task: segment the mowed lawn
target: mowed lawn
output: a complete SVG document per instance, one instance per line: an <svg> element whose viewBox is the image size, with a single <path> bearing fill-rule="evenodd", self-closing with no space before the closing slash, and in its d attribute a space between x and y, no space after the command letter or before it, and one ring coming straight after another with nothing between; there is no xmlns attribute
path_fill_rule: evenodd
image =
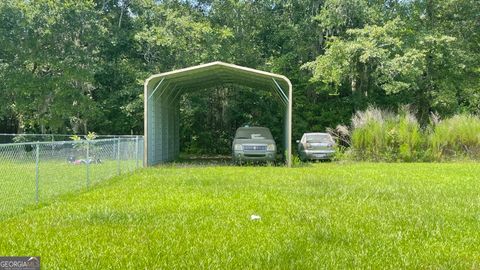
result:
<svg viewBox="0 0 480 270"><path fill-rule="evenodd" d="M475 163L441 164L385 164L355 163L351 164L322 163L305 167L288 169L277 167L180 167L169 166L145 169L134 174L115 178L85 192L69 195L41 208L28 210L12 218L0 222L0 255L41 256L42 269L179 269L198 268L221 269L246 269L384 268L397 269L454 268L475 269L480 267L480 165ZM250 220L251 215L260 215L262 220Z"/></svg>

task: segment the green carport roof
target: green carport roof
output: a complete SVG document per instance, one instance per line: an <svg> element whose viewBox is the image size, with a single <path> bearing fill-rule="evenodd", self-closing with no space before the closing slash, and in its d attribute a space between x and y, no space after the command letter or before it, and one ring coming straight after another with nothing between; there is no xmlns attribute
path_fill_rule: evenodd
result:
<svg viewBox="0 0 480 270"><path fill-rule="evenodd" d="M291 87L291 83L287 77L280 75L227 63L219 62L211 62L213 63L204 64L196 66L153 75L147 79L146 84L150 86L155 85L152 92L148 94L150 97L160 94L160 96L171 91L181 94L186 92L208 88L221 84L234 84L241 85L253 88L266 89L271 89L275 91L277 97L286 105L288 102L288 91Z"/></svg>

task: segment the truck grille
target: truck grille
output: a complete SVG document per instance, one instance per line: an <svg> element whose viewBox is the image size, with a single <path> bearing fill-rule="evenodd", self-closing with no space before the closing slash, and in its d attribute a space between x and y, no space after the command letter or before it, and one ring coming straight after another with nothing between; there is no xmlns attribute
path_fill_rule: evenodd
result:
<svg viewBox="0 0 480 270"><path fill-rule="evenodd" d="M243 149L249 151L265 151L267 150L267 146L265 145L243 145Z"/></svg>

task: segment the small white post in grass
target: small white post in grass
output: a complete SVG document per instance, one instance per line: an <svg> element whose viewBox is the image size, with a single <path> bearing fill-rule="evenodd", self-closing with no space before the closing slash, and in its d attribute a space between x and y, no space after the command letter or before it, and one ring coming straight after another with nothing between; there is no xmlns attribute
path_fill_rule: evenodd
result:
<svg viewBox="0 0 480 270"><path fill-rule="evenodd" d="M257 220L261 220L261 216L253 214L252 214L250 218L250 219L254 221Z"/></svg>

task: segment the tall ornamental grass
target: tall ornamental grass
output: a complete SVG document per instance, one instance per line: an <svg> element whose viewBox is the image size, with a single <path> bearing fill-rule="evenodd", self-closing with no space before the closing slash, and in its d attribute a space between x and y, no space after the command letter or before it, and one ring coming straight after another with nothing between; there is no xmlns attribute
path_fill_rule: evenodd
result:
<svg viewBox="0 0 480 270"><path fill-rule="evenodd" d="M358 112L353 116L351 129L348 133L350 138L348 154L342 156L367 161L386 161L390 162L399 161L409 162L422 161L476 160L480 160L480 116L461 114L442 120L436 115L432 115L431 124L422 129L414 115L407 108L396 114L375 108L368 108L367 110Z"/></svg>
<svg viewBox="0 0 480 270"><path fill-rule="evenodd" d="M460 114L445 120L441 121L432 128L432 132L429 137L431 151L434 159L438 161L446 160L467 159L480 159L480 117L466 114Z"/></svg>
<svg viewBox="0 0 480 270"><path fill-rule="evenodd" d="M351 148L353 157L358 160L383 161L414 161L420 159L424 154L422 148L425 143L425 138L415 117L407 110L403 110L400 114L396 115L390 112L381 110L376 108L370 108L365 111L358 112L352 117Z"/></svg>
<svg viewBox="0 0 480 270"><path fill-rule="evenodd" d="M394 137L395 138L394 149L397 159L403 161L415 161L424 158L428 153L421 150L424 146L426 141L419 124L417 120L414 115L407 111L405 111L399 117L393 130L395 130Z"/></svg>
<svg viewBox="0 0 480 270"><path fill-rule="evenodd" d="M352 118L351 144L353 156L358 159L365 160L380 160L383 156L386 144L386 129L385 129L387 118L391 118L378 109L374 108L371 108L362 112L357 112Z"/></svg>

